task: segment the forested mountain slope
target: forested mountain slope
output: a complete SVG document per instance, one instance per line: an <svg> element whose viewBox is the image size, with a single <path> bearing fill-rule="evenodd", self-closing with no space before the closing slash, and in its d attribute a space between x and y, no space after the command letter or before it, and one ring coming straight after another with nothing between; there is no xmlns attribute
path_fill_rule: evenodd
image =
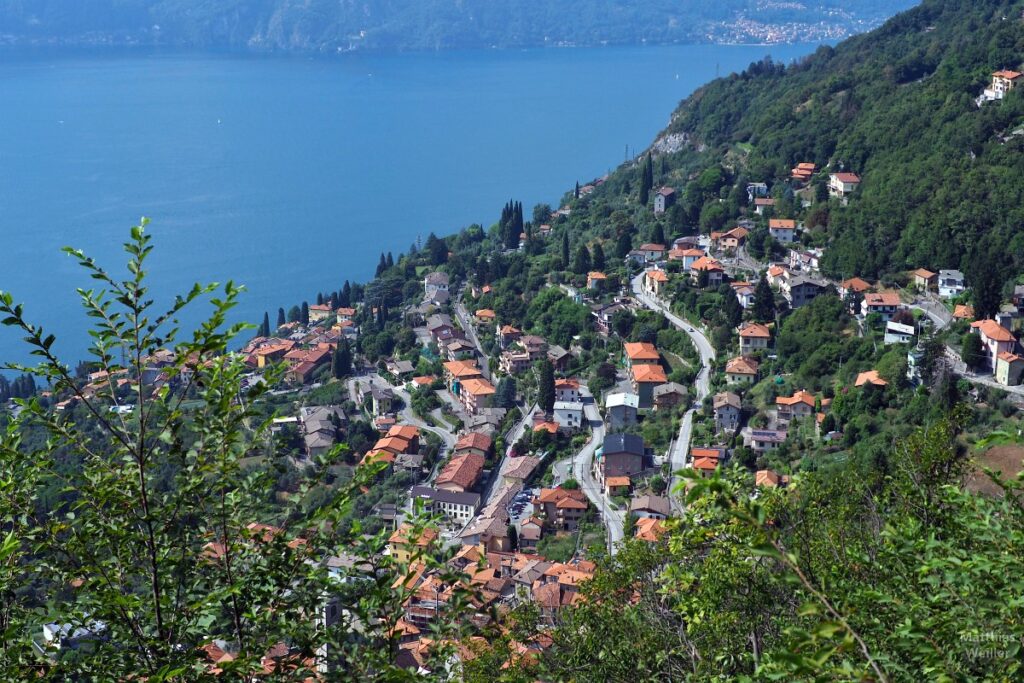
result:
<svg viewBox="0 0 1024 683"><path fill-rule="evenodd" d="M864 179L858 194L847 207L833 207L823 218L829 247L823 267L833 275L875 277L894 270L917 267L963 269L968 275L995 272L1004 280L1024 267L1024 136L1011 134L1024 124L1024 92L1014 91L1003 101L979 106L974 102L997 69L1019 67L1024 59L1024 3L1006 0L927 0L923 5L897 16L875 31L849 39L834 48L823 47L801 63L786 67L768 62L753 65L746 72L715 81L692 95L675 113L667 133L685 133L693 147L756 180L783 181L795 163L806 162L859 173Z"/></svg>
<svg viewBox="0 0 1024 683"><path fill-rule="evenodd" d="M322 51L331 52L355 49L435 49L455 47L516 47L570 44L581 45L686 42L767 42L834 39L871 28L895 12L915 4L912 0L816 0L806 3L768 2L753 0L649 0L641 3L624 0L223 0L74 0L0 0L0 43L52 42L82 44L162 44Z"/></svg>

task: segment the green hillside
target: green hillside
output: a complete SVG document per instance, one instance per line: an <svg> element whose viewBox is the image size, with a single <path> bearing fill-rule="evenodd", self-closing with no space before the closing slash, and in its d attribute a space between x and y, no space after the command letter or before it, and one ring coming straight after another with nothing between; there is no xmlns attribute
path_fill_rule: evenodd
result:
<svg viewBox="0 0 1024 683"><path fill-rule="evenodd" d="M725 161L747 179L774 182L778 194L794 163L809 161L832 170L841 168L859 173L864 182L848 208L833 206L815 218L826 230L818 238L829 246L823 266L831 275L876 277L895 270L917 267L963 269L969 276L994 273L1004 280L1024 265L1024 185L1024 137L1008 135L1024 124L1024 97L1017 91L1005 100L979 108L974 102L996 69L1019 67L1024 58L1024 3L1001 0L965 2L929 0L920 7L897 16L876 31L847 40L835 48L823 47L801 63L786 67L768 62L752 65L746 72L712 82L681 104L666 133L686 133L695 147L704 146L703 165Z"/></svg>

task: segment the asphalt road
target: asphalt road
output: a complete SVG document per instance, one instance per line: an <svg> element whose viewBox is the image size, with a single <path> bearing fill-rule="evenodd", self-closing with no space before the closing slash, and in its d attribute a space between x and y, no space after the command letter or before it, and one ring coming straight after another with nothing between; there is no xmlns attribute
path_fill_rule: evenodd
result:
<svg viewBox="0 0 1024 683"><path fill-rule="evenodd" d="M357 381L366 381L383 388L389 388L403 401L404 407L400 414L401 422L417 427L422 431L431 432L442 440L442 448L438 455L437 462L427 482L432 481L438 470L437 466L455 446L457 438L452 432L439 428L420 419L412 410L410 395L403 389L393 386L377 373L373 373L358 379L354 378L348 379L348 388L353 401L355 400L355 387Z"/></svg>
<svg viewBox="0 0 1024 683"><path fill-rule="evenodd" d="M644 293L642 288L643 272L632 280L632 287L635 298L647 308L662 313L670 323L688 335L697 349L701 359L702 367L695 381L696 402L698 406L710 392L710 366L716 355L714 349L704 334L688 322L671 313L665 304ZM695 409L691 408L684 415L681 421L680 430L675 441L670 448L669 461L673 474L669 489L671 502L676 509L682 509L680 497L674 494L682 480L674 474L685 468L692 434L692 428Z"/></svg>
<svg viewBox="0 0 1024 683"><path fill-rule="evenodd" d="M588 391L581 387L581 395L584 402L584 411L591 428L591 437L587 444L575 455L573 462L573 475L590 502L597 508L608 531L609 552L614 554L624 535L624 511L613 509L610 502L603 492L593 473L593 461L596 450L603 443L605 436L605 427L595 401Z"/></svg>
<svg viewBox="0 0 1024 683"><path fill-rule="evenodd" d="M477 335L472 321L464 305L460 300L455 307L456 317L460 323L470 342L474 345L480 358L479 364L483 377L489 381L492 381L488 360Z"/></svg>

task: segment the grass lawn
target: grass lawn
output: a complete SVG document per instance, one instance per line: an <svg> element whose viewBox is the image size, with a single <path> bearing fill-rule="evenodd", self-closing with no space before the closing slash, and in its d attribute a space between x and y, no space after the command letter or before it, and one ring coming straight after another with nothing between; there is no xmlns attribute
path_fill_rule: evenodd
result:
<svg viewBox="0 0 1024 683"><path fill-rule="evenodd" d="M571 559L575 552L576 546L576 534L570 533L557 534L552 533L541 538L537 545L537 553L552 562L566 562Z"/></svg>

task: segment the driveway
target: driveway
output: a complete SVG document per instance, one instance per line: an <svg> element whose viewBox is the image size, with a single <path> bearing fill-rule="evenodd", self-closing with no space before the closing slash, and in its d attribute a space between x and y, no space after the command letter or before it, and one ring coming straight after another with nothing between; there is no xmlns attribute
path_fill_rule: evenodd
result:
<svg viewBox="0 0 1024 683"><path fill-rule="evenodd" d="M931 297L924 297L918 296L910 306L911 309L918 310L927 315L934 324L936 331L940 331L949 325L952 321L952 315L943 303Z"/></svg>

